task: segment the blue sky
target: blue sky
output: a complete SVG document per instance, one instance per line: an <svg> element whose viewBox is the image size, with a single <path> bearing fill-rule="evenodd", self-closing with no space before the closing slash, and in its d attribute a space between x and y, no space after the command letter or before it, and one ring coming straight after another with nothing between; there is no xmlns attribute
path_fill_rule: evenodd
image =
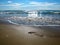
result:
<svg viewBox="0 0 60 45"><path fill-rule="evenodd" d="M0 0L0 10L60 10L60 0Z"/></svg>

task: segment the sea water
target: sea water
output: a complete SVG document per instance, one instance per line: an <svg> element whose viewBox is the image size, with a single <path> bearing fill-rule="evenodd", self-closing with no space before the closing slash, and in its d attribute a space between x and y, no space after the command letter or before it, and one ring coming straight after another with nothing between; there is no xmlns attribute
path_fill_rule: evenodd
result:
<svg viewBox="0 0 60 45"><path fill-rule="evenodd" d="M18 14L18 13L17 14L15 13L14 14L0 14L0 20L3 19L4 21L6 20L8 23L19 24L19 25L60 25L60 14L44 14L44 13L37 14L39 16L36 18L35 19L34 18L30 20L28 17L28 14L22 13L22 14ZM51 22L47 22L47 20L49 21L50 20ZM22 19L19 18L19 17L22 17ZM24 20L23 17L26 17ZM56 10L57 12L60 12ZM55 20L57 23L55 23ZM42 12L44 12L43 10ZM54 23L52 23L54 21ZM15 11L18 12L18 11ZM10 18L13 17L13 18ZM43 21L46 20L46 21ZM29 19L27 20L27 19ZM38 19L36 20L36 19ZM52 10L53 11L53 10ZM3 11L2 12L3 12ZM9 12L9 11L8 11ZM13 11L14 12L14 11ZM40 18L39 18L40 17ZM34 19L34 20L33 19Z"/></svg>

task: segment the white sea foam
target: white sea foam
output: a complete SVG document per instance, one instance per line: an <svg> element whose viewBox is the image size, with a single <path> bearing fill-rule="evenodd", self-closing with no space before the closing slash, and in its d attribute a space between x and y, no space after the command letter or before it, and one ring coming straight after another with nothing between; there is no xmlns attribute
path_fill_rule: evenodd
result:
<svg viewBox="0 0 60 45"><path fill-rule="evenodd" d="M20 24L10 21L12 20L7 20L8 22L12 24L18 25Z"/></svg>

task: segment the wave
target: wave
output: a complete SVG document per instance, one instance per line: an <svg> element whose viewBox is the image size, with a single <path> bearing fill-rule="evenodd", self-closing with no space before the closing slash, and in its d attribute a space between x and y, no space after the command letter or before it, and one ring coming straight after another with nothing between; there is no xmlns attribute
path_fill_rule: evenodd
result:
<svg viewBox="0 0 60 45"><path fill-rule="evenodd" d="M25 22L24 21L22 22L22 21L18 21L18 22L17 21L14 22L15 21L7 20L10 24L14 24L14 25L29 25L29 26L60 26L60 24L50 24L45 22L43 23L43 22L38 23L38 22L31 22L31 23L30 22L27 23L26 21ZM16 23L17 22L17 23Z"/></svg>
<svg viewBox="0 0 60 45"><path fill-rule="evenodd" d="M10 21L12 20L7 20L8 22L12 24L18 25L20 24Z"/></svg>

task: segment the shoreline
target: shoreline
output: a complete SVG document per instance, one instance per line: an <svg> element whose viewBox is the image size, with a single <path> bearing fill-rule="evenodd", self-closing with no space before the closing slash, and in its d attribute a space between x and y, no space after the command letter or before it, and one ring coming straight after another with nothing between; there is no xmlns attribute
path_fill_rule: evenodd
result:
<svg viewBox="0 0 60 45"><path fill-rule="evenodd" d="M49 45L60 45L60 35L57 34L60 34L59 29L58 29L58 31L57 31L57 29L51 28L51 27L48 27L48 26L46 27L44 26L43 28L41 25L40 27L38 26L37 28L36 26L25 26L25 25L23 26L23 25L10 25L10 24L0 24L0 45L48 45L49 44ZM55 32L55 31L57 31L57 32ZM32 33L31 35L30 33ZM57 35L57 36L54 36ZM56 30L54 31L54 30ZM29 33L29 32L31 32ZM59 27L58 28L59 28ZM52 30L53 30L53 31ZM59 33L58 32L59 32ZM55 33L56 33L56 34ZM54 34L55 34L55 35ZM52 36L51 36L52 35Z"/></svg>

